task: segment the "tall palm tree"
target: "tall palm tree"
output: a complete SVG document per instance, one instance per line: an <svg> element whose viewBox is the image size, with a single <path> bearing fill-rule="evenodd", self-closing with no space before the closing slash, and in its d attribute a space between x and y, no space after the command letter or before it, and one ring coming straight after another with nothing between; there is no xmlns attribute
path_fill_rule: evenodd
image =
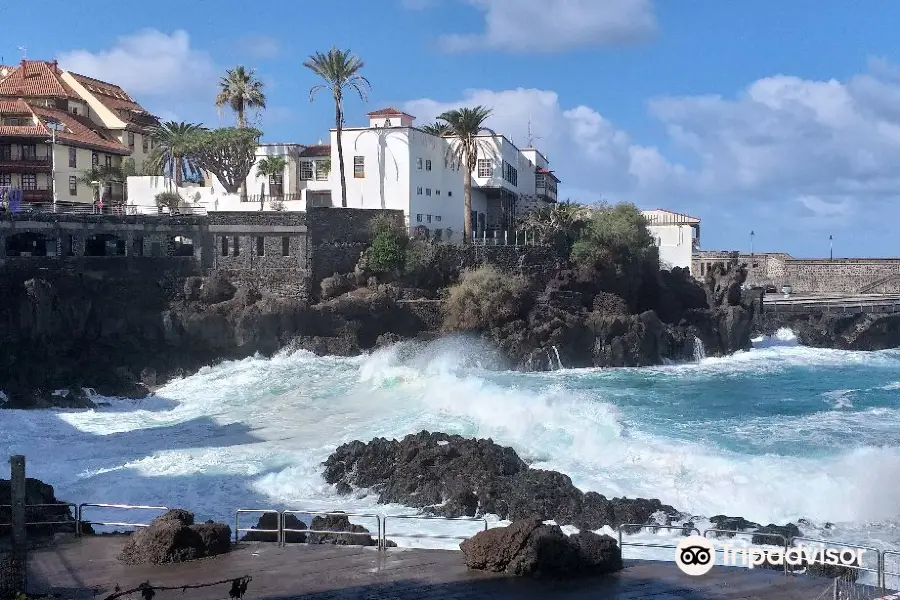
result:
<svg viewBox="0 0 900 600"><path fill-rule="evenodd" d="M355 90L363 101L367 101L367 92L371 87L370 82L360 73L365 63L349 50L342 50L332 47L327 53L317 52L304 62L304 66L324 80L324 84L313 86L310 90L310 102L314 99L316 92L325 89L331 90L335 104L335 124L337 132L337 144L339 164L342 207L347 207L345 167L343 156L342 135L342 128L344 123L343 108L343 98L345 90L351 89Z"/></svg>
<svg viewBox="0 0 900 600"><path fill-rule="evenodd" d="M277 175L283 175L288 163L284 156L270 156L262 159L257 166L257 176L265 178L271 182ZM261 193L260 198L261 205L260 210L264 208L264 200L265 196ZM271 196L271 183L269 190Z"/></svg>
<svg viewBox="0 0 900 600"><path fill-rule="evenodd" d="M248 70L243 66L238 66L233 69L227 70L226 75L221 78L219 84L219 92L214 102L220 110L227 105L236 115L238 128L247 128L246 113L247 109L266 109L266 97L263 91L264 83L257 78L253 69Z"/></svg>
<svg viewBox="0 0 900 600"><path fill-rule="evenodd" d="M123 183L125 179L122 169L119 167L111 165L97 165L88 170L82 171L78 178L80 182L92 187L95 191L95 202L100 202L104 197L106 189L114 183Z"/></svg>
<svg viewBox="0 0 900 600"><path fill-rule="evenodd" d="M479 148L481 145L479 135L485 132L495 135L492 129L485 126L485 122L491 115L491 110L482 106L477 106L473 108L462 108L445 112L439 116L438 120L446 123L452 137L450 149L454 159L463 166L464 184L464 237L465 243L470 242L472 235L471 202L472 171L476 168Z"/></svg>
<svg viewBox="0 0 900 600"><path fill-rule="evenodd" d="M199 132L205 129L202 124L194 124L183 122L168 121L150 130L150 134L156 146L148 159L152 168L161 170L164 176L167 172L174 181L176 187L180 187L184 179L197 172L188 155L188 150L193 137Z"/></svg>
<svg viewBox="0 0 900 600"><path fill-rule="evenodd" d="M421 128L424 132L437 137L446 137L452 135L452 130L449 124L445 122L437 121L436 122L422 126Z"/></svg>

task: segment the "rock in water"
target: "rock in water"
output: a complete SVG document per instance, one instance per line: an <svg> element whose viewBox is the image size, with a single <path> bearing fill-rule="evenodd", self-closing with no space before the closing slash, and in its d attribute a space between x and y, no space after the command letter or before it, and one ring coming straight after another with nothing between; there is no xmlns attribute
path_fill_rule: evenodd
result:
<svg viewBox="0 0 900 600"><path fill-rule="evenodd" d="M229 552L231 531L228 525L209 521L203 524L194 524L194 514L188 511L179 509L172 509L152 521L148 527L138 530L130 536L120 556L121 560L128 564L157 564L183 562Z"/></svg>
<svg viewBox="0 0 900 600"><path fill-rule="evenodd" d="M585 532L566 537L558 526L545 525L538 517L515 521L505 528L495 528L480 532L460 544L468 568L496 572L504 572L521 576L529 575L558 576L593 575L614 572L623 569L620 549L613 538Z"/></svg>
<svg viewBox="0 0 900 600"><path fill-rule="evenodd" d="M59 505L28 509L27 516L28 522L56 522L51 525L30 525L26 527L28 536L39 537L51 536L57 533L75 533L75 520L71 508L56 498L53 486L33 478L27 478L25 503L29 506L42 505ZM11 485L10 480L0 479L0 523L11 523ZM10 527L0 526L0 540L9 536L11 531ZM89 526L85 525L85 533L91 533Z"/></svg>

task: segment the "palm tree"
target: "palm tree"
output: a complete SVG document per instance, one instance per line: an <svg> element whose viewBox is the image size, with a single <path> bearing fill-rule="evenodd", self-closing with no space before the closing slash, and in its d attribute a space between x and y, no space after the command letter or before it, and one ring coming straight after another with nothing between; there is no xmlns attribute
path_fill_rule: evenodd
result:
<svg viewBox="0 0 900 600"><path fill-rule="evenodd" d="M446 137L452 135L452 130L448 123L437 121L437 122L425 125L421 128L424 132L437 137Z"/></svg>
<svg viewBox="0 0 900 600"><path fill-rule="evenodd" d="M472 235L471 201L472 172L476 167L480 140L478 136L484 132L494 135L493 131L485 126L485 122L491 115L491 110L482 106L477 106L473 108L462 108L445 112L439 116L438 120L446 123L452 137L450 149L454 159L464 166L464 243L468 243Z"/></svg>
<svg viewBox="0 0 900 600"><path fill-rule="evenodd" d="M272 182L277 175L283 175L287 165L287 159L283 156L266 157L259 161L257 168L257 176L265 178ZM261 193L260 198L261 203L260 210L263 210L265 196ZM271 196L271 183L269 190Z"/></svg>
<svg viewBox="0 0 900 600"><path fill-rule="evenodd" d="M331 90L335 104L335 122L337 133L337 142L340 176L342 207L347 207L345 167L343 156L342 135L342 128L344 123L343 108L343 97L345 90L351 89L355 90L363 101L367 101L367 90L371 88L371 84L360 72L364 65L363 61L349 50L341 50L333 47L326 53L317 52L304 62L304 66L324 80L325 84L316 85L310 89L310 102L314 99L316 92L325 89Z"/></svg>
<svg viewBox="0 0 900 600"><path fill-rule="evenodd" d="M226 75L220 79L219 86L220 90L215 100L215 104L220 110L227 105L235 112L237 119L237 126L245 129L247 125L245 113L246 109L266 109L266 97L263 91L264 83L257 78L253 69L248 70L243 66L238 66L233 69L226 71Z"/></svg>
<svg viewBox="0 0 900 600"><path fill-rule="evenodd" d="M180 187L184 178L188 177L197 172L196 167L191 163L188 151L194 135L205 129L201 124L194 124L183 122L169 121L151 129L150 134L156 146L148 160L152 168L161 170L164 175L168 173L174 180L176 187Z"/></svg>
<svg viewBox="0 0 900 600"><path fill-rule="evenodd" d="M111 165L97 165L88 170L82 171L78 178L80 182L90 186L95 189L95 202L101 202L107 187L111 187L111 183L121 183L125 181L122 169L119 167Z"/></svg>

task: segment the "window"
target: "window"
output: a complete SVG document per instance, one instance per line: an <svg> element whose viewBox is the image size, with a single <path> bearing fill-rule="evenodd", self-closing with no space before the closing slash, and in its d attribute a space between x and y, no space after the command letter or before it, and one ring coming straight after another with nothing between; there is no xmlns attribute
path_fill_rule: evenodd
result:
<svg viewBox="0 0 900 600"><path fill-rule="evenodd" d="M240 238L238 236L234 236L233 241L233 256L236 256L235 257L240 255L240 246L239 242Z"/></svg>
<svg viewBox="0 0 900 600"><path fill-rule="evenodd" d="M432 216L433 215L429 214L427 215L426 216L427 222L430 223L432 222Z"/></svg>
<svg viewBox="0 0 900 600"><path fill-rule="evenodd" d="M69 194L72 196L77 196L77 188L78 180L77 176L69 176Z"/></svg>
<svg viewBox="0 0 900 600"><path fill-rule="evenodd" d="M329 176L328 162L324 160L320 160L315 162L315 177L317 181L327 181Z"/></svg>
<svg viewBox="0 0 900 600"><path fill-rule="evenodd" d="M418 186L417 189L417 195L422 195L423 193L423 188L422 186Z"/></svg>
<svg viewBox="0 0 900 600"><path fill-rule="evenodd" d="M11 174L5 173L0 173L0 186L11 186Z"/></svg>
<svg viewBox="0 0 900 600"><path fill-rule="evenodd" d="M265 256L265 238L259 235L256 239L256 252L257 256Z"/></svg>
<svg viewBox="0 0 900 600"><path fill-rule="evenodd" d="M546 184L546 178L544 174L540 173L539 172L536 176L536 187L544 187Z"/></svg>
<svg viewBox="0 0 900 600"><path fill-rule="evenodd" d="M306 160L300 162L300 180L313 180L313 165L312 161Z"/></svg>
<svg viewBox="0 0 900 600"><path fill-rule="evenodd" d="M92 156L92 166L99 166L99 154L93 151Z"/></svg>
<svg viewBox="0 0 900 600"><path fill-rule="evenodd" d="M452 191L448 191L447 194L448 197L452 197L453 194Z"/></svg>
<svg viewBox="0 0 900 600"><path fill-rule="evenodd" d="M23 190L37 190L37 183L36 174L22 174L21 177L21 185Z"/></svg>
<svg viewBox="0 0 900 600"><path fill-rule="evenodd" d="M517 169L510 164L504 161L503 164L503 178L514 186L517 186Z"/></svg>
<svg viewBox="0 0 900 600"><path fill-rule="evenodd" d="M32 160L36 159L36 145L32 144L22 145L22 158L28 160Z"/></svg>
<svg viewBox="0 0 900 600"><path fill-rule="evenodd" d="M423 159L421 158L417 158L417 170L422 170L423 166Z"/></svg>
<svg viewBox="0 0 900 600"><path fill-rule="evenodd" d="M491 177L493 174L492 160L480 159L477 162L477 176L484 178Z"/></svg>
<svg viewBox="0 0 900 600"><path fill-rule="evenodd" d="M354 168L354 178L365 178L365 165L364 156L354 156L354 160L353 164Z"/></svg>
<svg viewBox="0 0 900 600"><path fill-rule="evenodd" d="M69 162L69 168L77 168L77 149L73 147L68 148Z"/></svg>
<svg viewBox="0 0 900 600"><path fill-rule="evenodd" d="M142 144L142 150L144 153L148 153L149 149L149 140L148 136L144 135L141 136Z"/></svg>
<svg viewBox="0 0 900 600"><path fill-rule="evenodd" d="M431 196L432 194L432 189L430 188L426 188L426 196Z"/></svg>
<svg viewBox="0 0 900 600"><path fill-rule="evenodd" d="M417 222L422 222L423 220L423 215L421 214L417 214L416 218Z"/></svg>
<svg viewBox="0 0 900 600"><path fill-rule="evenodd" d="M131 150L135 150L135 134L132 132L128 132L128 145Z"/></svg>
<svg viewBox="0 0 900 600"><path fill-rule="evenodd" d="M111 167L112 165L112 156L110 155L106 155L104 156L105 166L107 167Z"/></svg>
<svg viewBox="0 0 900 600"><path fill-rule="evenodd" d="M75 106L74 105L71 109L71 111L73 115L78 115L78 108Z"/></svg>
<svg viewBox="0 0 900 600"><path fill-rule="evenodd" d="M435 217L435 221L437 222L441 222L442 218L440 215L436 215Z"/></svg>
<svg viewBox="0 0 900 600"><path fill-rule="evenodd" d="M0 145L0 159L7 160L11 160L12 149L12 145L6 144L8 145Z"/></svg>
<svg viewBox="0 0 900 600"><path fill-rule="evenodd" d="M426 160L425 163L425 170L427 171L431 171L432 169L432 161L430 160Z"/></svg>
<svg viewBox="0 0 900 600"><path fill-rule="evenodd" d="M290 256L290 237L284 236L281 241L282 241L282 256Z"/></svg>
<svg viewBox="0 0 900 600"><path fill-rule="evenodd" d="M435 195L438 196L442 195L441 194L440 190L438 189L435 190Z"/></svg>
<svg viewBox="0 0 900 600"><path fill-rule="evenodd" d="M228 238L224 236L221 239L221 255L224 256L228 256Z"/></svg>

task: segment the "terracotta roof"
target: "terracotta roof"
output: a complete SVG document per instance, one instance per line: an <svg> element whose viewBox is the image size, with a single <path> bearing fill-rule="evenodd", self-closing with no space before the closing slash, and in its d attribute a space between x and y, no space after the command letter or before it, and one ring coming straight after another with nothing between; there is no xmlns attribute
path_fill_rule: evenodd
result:
<svg viewBox="0 0 900 600"><path fill-rule="evenodd" d="M59 76L61 72L56 62L34 61L23 60L5 79L0 80L0 96L31 97L47 97L81 99Z"/></svg>
<svg viewBox="0 0 900 600"><path fill-rule="evenodd" d="M18 126L0 125L0 137L5 136L28 137L33 137L46 138L50 135L44 127L40 125Z"/></svg>
<svg viewBox="0 0 900 600"><path fill-rule="evenodd" d="M392 107L389 107L384 109L379 110L368 113L367 116L407 116L413 118L415 118L409 114Z"/></svg>
<svg viewBox="0 0 900 600"><path fill-rule="evenodd" d="M76 145L123 155L128 155L132 152L120 142L110 139L105 135L97 130L89 119L71 114L64 111L29 105L35 114L45 120L55 120L65 126L65 130L57 132L57 139L61 142L70 142Z"/></svg>
<svg viewBox="0 0 900 600"><path fill-rule="evenodd" d="M0 80L2 80L12 72L15 67L7 65L0 64Z"/></svg>
<svg viewBox="0 0 900 600"><path fill-rule="evenodd" d="M555 174L554 172L544 168L539 168L535 171L540 174L548 175L551 177L558 183L561 181Z"/></svg>
<svg viewBox="0 0 900 600"><path fill-rule="evenodd" d="M670 214L679 216L686 217L700 221L701 219L698 217L665 209L661 208L653 209L654 210Z"/></svg>
<svg viewBox="0 0 900 600"><path fill-rule="evenodd" d="M311 145L313 146L308 146L301 151L299 155L301 158L324 157L330 157L331 153L331 149L330 145Z"/></svg>
<svg viewBox="0 0 900 600"><path fill-rule="evenodd" d="M83 75L70 72L73 78L82 85L104 105L126 121L141 117L155 119L155 117L141 106L126 92L119 86Z"/></svg>
<svg viewBox="0 0 900 600"><path fill-rule="evenodd" d="M25 114L32 115L31 111L27 103L20 99L6 99L0 98L0 114Z"/></svg>

